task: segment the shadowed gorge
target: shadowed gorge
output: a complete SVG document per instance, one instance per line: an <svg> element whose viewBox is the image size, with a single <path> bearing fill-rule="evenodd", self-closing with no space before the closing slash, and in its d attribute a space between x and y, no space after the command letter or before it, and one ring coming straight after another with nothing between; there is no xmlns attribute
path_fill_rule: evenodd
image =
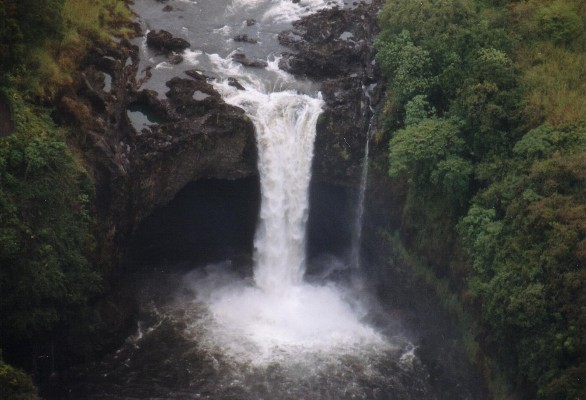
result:
<svg viewBox="0 0 586 400"><path fill-rule="evenodd" d="M314 182L310 188L310 196L309 215L307 232L308 242L307 250L309 259L327 253L342 258L346 257L351 242L352 226L350 222L353 216L353 210L355 190L330 184Z"/></svg>

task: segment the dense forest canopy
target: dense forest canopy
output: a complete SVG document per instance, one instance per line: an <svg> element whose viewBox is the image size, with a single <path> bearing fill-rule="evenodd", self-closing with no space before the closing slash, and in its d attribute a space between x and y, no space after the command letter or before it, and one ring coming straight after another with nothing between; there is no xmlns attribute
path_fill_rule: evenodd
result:
<svg viewBox="0 0 586 400"><path fill-rule="evenodd" d="M377 42L379 63L389 83L383 119L389 140L389 175L407 187L399 238L409 251L423 256L438 277L447 277L470 312L479 315L474 331L483 351L494 359L520 394L550 399L576 399L586 396L586 267L586 29L586 4L578 0L527 1L511 2L498 1L436 0L410 1L388 0L380 17L382 32Z"/></svg>

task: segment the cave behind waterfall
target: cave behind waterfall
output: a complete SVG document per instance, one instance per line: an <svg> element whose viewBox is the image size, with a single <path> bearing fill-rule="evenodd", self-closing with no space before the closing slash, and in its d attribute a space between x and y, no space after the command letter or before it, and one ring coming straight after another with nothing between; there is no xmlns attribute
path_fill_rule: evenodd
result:
<svg viewBox="0 0 586 400"><path fill-rule="evenodd" d="M135 269L154 267L158 268L183 264L187 267L195 265L222 261L233 258L241 260L249 258L252 253L254 235L260 203L260 190L257 176L235 180L202 179L191 183L181 190L169 204L157 210L140 224L134 236L128 255L128 262Z"/></svg>
<svg viewBox="0 0 586 400"><path fill-rule="evenodd" d="M260 204L260 188L257 176L234 180L203 179L191 183L181 190L169 204L158 209L140 224L135 234L127 257L129 265L135 270L183 265L187 268L199 265L230 260L250 266L253 249L253 245ZM349 196L350 191L344 188L322 183L312 183L310 193L310 212L308 224L308 255L310 259L325 253L343 257L347 251L351 239L350 224L351 217Z"/></svg>

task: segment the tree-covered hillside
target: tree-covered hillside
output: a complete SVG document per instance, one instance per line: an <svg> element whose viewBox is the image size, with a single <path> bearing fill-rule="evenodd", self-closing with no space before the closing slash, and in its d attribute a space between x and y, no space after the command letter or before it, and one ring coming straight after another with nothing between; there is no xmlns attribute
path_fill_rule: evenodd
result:
<svg viewBox="0 0 586 400"><path fill-rule="evenodd" d="M477 1L467 0L387 0L380 18L382 31L377 43L379 63L389 83L383 115L385 137L389 137L388 174L406 189L401 228L395 233L397 245L422 258L438 279L446 279L461 304L474 321L472 332L485 357L485 365L493 364L508 380L518 395L551 399L577 399L586 397L586 46L586 3L580 0Z"/></svg>
<svg viewBox="0 0 586 400"><path fill-rule="evenodd" d="M59 126L51 117L51 101L60 88L71 83L80 58L90 45L102 40L111 41L111 35L125 36L130 30L121 22L130 20L131 13L123 0L78 1L74 0L0 0L0 99L2 111L0 118L12 120L0 125L5 131L0 132L0 310L0 354L4 354L5 360L0 360L0 397L10 399L35 398L35 389L25 375L3 361L25 360L29 370L33 369L41 348L65 331L72 329L81 321L91 321L89 303L102 288L102 275L94 262L95 224L92 207L94 192L93 185L75 148L77 133L74 127Z"/></svg>

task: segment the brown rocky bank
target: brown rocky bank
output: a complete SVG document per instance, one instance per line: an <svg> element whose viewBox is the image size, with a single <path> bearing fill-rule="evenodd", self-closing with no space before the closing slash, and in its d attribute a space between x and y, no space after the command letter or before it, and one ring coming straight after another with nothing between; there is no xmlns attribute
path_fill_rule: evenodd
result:
<svg viewBox="0 0 586 400"><path fill-rule="evenodd" d="M253 124L241 109L226 104L205 77L194 71L184 77L177 77L167 82L169 90L161 100L154 91L140 89L141 82L138 78L138 48L125 40L117 44L102 44L93 48L80 65L75 85L62 92L57 101L57 118L77 127L79 132L77 146L81 151L85 166L97 185L95 207L98 215L100 244L99 262L114 270L121 260L131 235L139 223L155 209L167 203L189 182L204 178L236 179L256 174L256 148ZM155 122L136 128L129 117L129 110L139 112ZM143 80L150 76L147 70ZM111 84L105 84L109 75Z"/></svg>

